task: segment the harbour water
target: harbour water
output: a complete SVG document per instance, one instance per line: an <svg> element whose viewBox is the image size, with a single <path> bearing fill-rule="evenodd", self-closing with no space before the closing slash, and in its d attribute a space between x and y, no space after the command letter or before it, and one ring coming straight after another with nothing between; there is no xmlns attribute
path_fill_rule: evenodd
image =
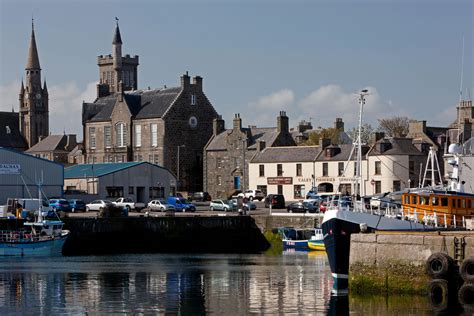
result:
<svg viewBox="0 0 474 316"><path fill-rule="evenodd" d="M426 297L359 297L339 298L331 297L332 280L325 252L285 252L277 255L259 254L254 255L216 254L199 255L162 254L44 258L40 259L20 258L0 258L0 315L19 314L50 315L71 314L75 315L96 314L172 314L192 315L207 314L232 315L263 314L340 315L348 314L355 315L417 315L432 314Z"/></svg>

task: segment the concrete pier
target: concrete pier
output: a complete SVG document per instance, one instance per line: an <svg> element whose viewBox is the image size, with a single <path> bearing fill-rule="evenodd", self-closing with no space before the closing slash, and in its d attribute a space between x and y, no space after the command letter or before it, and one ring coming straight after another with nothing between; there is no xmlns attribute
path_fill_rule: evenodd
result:
<svg viewBox="0 0 474 316"><path fill-rule="evenodd" d="M378 293L421 294L425 293L429 280L425 270L426 261L431 254L438 252L445 252L454 259L455 243L455 238L464 238L464 248L462 252L465 257L474 256L474 232L468 231L433 232L385 232L366 234L352 234L351 239L349 282L351 291L357 293Z"/></svg>

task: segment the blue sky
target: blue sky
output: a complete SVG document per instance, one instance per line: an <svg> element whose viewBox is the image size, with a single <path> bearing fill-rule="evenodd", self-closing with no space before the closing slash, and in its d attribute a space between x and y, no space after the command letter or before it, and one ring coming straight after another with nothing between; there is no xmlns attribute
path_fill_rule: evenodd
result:
<svg viewBox="0 0 474 316"><path fill-rule="evenodd" d="M372 1L96 1L34 1L0 0L0 111L18 110L18 93L26 62L33 13L40 60L50 93L50 126L53 133L81 133L81 100L92 102L95 97L95 85L98 80L97 55L111 53L115 18L119 17L124 53L140 55L138 88L179 85L179 76L187 70L191 76L203 75L205 93L230 127L233 113L241 113L244 125L274 126L279 110L286 110L292 127L301 119L311 120L314 126L331 126L336 117L343 117L347 128L357 125L358 105L354 93L365 87L370 89L364 120L376 127L378 118L401 115L420 120L427 120L430 126L445 126L455 120L455 107L458 102L461 76L462 37L465 41L463 86L465 98L473 88L473 0L431 1L426 0Z"/></svg>

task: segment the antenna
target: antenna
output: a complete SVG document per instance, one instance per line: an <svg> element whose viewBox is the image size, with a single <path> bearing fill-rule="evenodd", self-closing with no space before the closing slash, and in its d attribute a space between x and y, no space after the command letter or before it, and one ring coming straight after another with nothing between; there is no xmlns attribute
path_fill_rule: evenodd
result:
<svg viewBox="0 0 474 316"><path fill-rule="evenodd" d="M457 126L458 124L458 129L457 138L458 138L457 142L460 143L461 143L461 113L460 108L462 103L462 99L463 79L463 75L464 55L464 48L465 44L464 40L464 36L463 34L462 41L462 50L461 69L460 88L459 92L460 96L459 100L458 119Z"/></svg>

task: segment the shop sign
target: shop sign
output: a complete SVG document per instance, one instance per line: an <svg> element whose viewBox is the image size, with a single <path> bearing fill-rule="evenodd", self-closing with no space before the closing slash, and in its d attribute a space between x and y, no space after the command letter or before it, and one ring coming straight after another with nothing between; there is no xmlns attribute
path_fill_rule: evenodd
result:
<svg viewBox="0 0 474 316"><path fill-rule="evenodd" d="M0 174L19 174L20 172L20 164L0 164Z"/></svg>
<svg viewBox="0 0 474 316"><path fill-rule="evenodd" d="M270 185L286 185L294 183L292 182L293 178L291 177L268 177L267 180L267 184Z"/></svg>
<svg viewBox="0 0 474 316"><path fill-rule="evenodd" d="M333 177L319 177L315 179L317 180L315 181L320 182L335 182L335 178Z"/></svg>
<svg viewBox="0 0 474 316"><path fill-rule="evenodd" d="M298 179L297 177L296 182L301 183L309 183L307 182L311 183L313 179L309 177L305 178L301 177L299 178Z"/></svg>

